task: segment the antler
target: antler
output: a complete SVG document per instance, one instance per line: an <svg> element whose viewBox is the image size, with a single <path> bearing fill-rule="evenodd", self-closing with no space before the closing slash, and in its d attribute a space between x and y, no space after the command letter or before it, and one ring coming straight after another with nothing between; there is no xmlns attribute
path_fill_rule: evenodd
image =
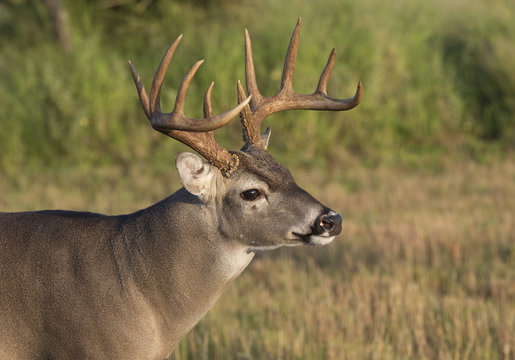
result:
<svg viewBox="0 0 515 360"><path fill-rule="evenodd" d="M252 96L240 101L240 104L231 110L215 116L212 115L211 94L214 83L212 82L205 93L204 102L204 119L189 118L184 115L184 105L189 86L196 72L204 60L199 61L193 65L184 78L180 86L175 102L174 110L170 113L162 113L160 107L160 94L163 80L173 55L182 38L181 34L172 44L165 53L158 68L155 73L150 92L150 101L140 77L130 60L129 64L142 107L153 128L189 146L203 156L221 171L225 176L229 176L238 166L238 157L218 145L214 138L213 130L222 127L242 111L249 102Z"/></svg>
<svg viewBox="0 0 515 360"><path fill-rule="evenodd" d="M328 110L335 111L350 110L360 103L362 95L362 85L359 81L354 97L347 99L337 99L327 96L327 84L334 65L335 57L335 49L332 50L327 63L321 75L315 93L304 95L296 94L292 86L292 79L296 61L301 25L301 18L299 18L290 41L285 59L282 75L280 91L272 97L264 97L260 94L257 84L252 54L251 41L247 29L245 29L245 75L247 91L252 98L249 105L244 108L241 114L242 123L244 127L243 136L247 145L253 144L262 148L266 148L260 134L260 127L262 122L268 115L285 110ZM238 101L243 104L246 95L239 81L238 84Z"/></svg>

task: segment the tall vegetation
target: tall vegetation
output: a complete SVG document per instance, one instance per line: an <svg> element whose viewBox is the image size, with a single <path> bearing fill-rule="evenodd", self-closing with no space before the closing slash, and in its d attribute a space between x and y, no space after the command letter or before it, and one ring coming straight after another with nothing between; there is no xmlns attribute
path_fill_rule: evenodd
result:
<svg viewBox="0 0 515 360"><path fill-rule="evenodd" d="M150 133L139 106L126 63L131 58L148 84L165 47L180 33L186 34L171 67L163 97L171 103L183 75L194 61L204 57L207 61L196 78L187 106L190 115L199 116L202 92L211 80L215 80L214 101L218 112L235 104L235 81L243 78L242 28L248 27L252 36L259 84L265 94L273 94L277 89L285 49L297 16L304 16L304 25L294 86L300 91L312 92L331 48L336 45L338 58L328 93L333 96L351 97L358 79L364 82L365 97L359 108L343 115L336 113L288 113L272 118L274 132L288 135L288 142L283 137L272 137L272 148L281 161L297 166L317 159L319 166L340 165L353 157L371 163L387 162L419 163L421 158L435 159L448 154L482 159L486 155L512 150L515 143L515 70L511 60L515 53L514 3L508 0L484 1L385 2L376 0L356 1L279 2L221 1L172 2L168 1L63 1L68 14L70 50L64 52L53 30L51 19L43 3L21 0L4 0L0 5L0 163L4 173L15 173L20 166L38 166L56 162L89 164L148 160L160 153L155 147L180 147ZM218 140L234 148L240 145L235 123L232 129L219 131ZM301 155L292 156L300 144L303 148ZM304 126L297 127L299 115Z"/></svg>

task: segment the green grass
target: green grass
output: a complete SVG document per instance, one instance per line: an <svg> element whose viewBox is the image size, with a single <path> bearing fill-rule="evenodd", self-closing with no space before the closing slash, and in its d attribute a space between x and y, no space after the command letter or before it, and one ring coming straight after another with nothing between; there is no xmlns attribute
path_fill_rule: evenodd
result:
<svg viewBox="0 0 515 360"><path fill-rule="evenodd" d="M235 82L243 77L243 28L247 26L252 35L258 82L264 95L272 95L278 88L283 58L291 32L298 16L304 18L294 87L300 92L312 92L332 46L337 48L337 61L328 92L335 97L352 97L359 79L364 83L364 99L359 108L348 113L294 112L277 115L266 121L273 129L272 145L279 159L291 165L310 165L315 161L325 169L344 164L352 157L373 165L387 163L414 165L409 160L411 155L433 158L458 155L480 160L512 150L515 142L515 68L511 65L515 47L514 4L509 0L483 1L388 2L369 0L359 2L322 0L315 3L296 0L288 2L264 1L257 4L243 0L226 3L214 1L198 3L154 1L143 11L142 3L127 1L116 7L109 1L65 1L70 17L72 52L64 56L55 40L44 7L39 3L20 0L0 3L0 119L0 163L4 173L14 175L20 167L80 162L86 164L131 162L135 159L160 163L166 148L180 148L161 136L152 135L139 106L127 65L127 59L132 59L148 87L158 62L167 46L182 32L185 36L170 68L163 95L164 109L170 109L178 86L187 69L200 57L207 60L197 76L187 102L187 114L200 117L202 94L211 80L215 80L214 101L216 112L235 106ZM219 140L231 149L242 145L236 120L233 125L216 133ZM300 145L304 151L293 157Z"/></svg>

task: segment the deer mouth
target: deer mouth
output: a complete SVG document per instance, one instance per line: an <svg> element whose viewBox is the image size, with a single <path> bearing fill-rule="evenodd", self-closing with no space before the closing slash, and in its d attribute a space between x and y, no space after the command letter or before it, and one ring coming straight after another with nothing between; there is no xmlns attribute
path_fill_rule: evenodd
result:
<svg viewBox="0 0 515 360"><path fill-rule="evenodd" d="M322 246L328 244L334 240L335 236L329 236L319 235L312 233L305 234L301 234L293 232L294 238L291 240L298 241L299 241L306 245L315 246Z"/></svg>
<svg viewBox="0 0 515 360"><path fill-rule="evenodd" d="M332 210L327 209L322 213L320 214L309 228L305 230L307 233L293 231L290 233L294 236L292 240L296 240L308 245L313 245L317 246L321 245L325 245L333 241L336 235L340 234L342 227L342 220L341 216Z"/></svg>

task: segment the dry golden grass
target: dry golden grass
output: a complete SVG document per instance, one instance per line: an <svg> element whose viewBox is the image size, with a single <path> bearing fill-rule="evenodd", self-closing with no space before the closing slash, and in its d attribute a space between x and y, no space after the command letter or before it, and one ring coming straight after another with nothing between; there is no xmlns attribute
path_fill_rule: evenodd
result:
<svg viewBox="0 0 515 360"><path fill-rule="evenodd" d="M344 212L344 235L329 247L288 249L262 254L225 294L215 307L183 342L175 358L188 359L514 359L515 341L515 163L507 160L499 164L483 166L472 163L448 165L440 174L427 174L398 171L390 168L374 170L360 168L348 172L343 183L319 184L310 190L327 203ZM300 179L316 184L308 174Z"/></svg>
<svg viewBox="0 0 515 360"><path fill-rule="evenodd" d="M447 164L440 172L417 172L388 168L368 169L361 167L334 173L330 181L323 181L307 173L297 172L297 180L325 203L344 213L344 234L328 247L287 249L260 254L250 266L228 289L217 304L180 345L171 359L515 359L515 162L511 158L489 165L480 165L471 162ZM178 187L172 164L169 169L150 173L141 165L133 170L100 169L95 173L79 169L37 175L23 174L15 183L0 177L0 209L9 211L59 207L113 213L129 212L145 206L164 197Z"/></svg>

